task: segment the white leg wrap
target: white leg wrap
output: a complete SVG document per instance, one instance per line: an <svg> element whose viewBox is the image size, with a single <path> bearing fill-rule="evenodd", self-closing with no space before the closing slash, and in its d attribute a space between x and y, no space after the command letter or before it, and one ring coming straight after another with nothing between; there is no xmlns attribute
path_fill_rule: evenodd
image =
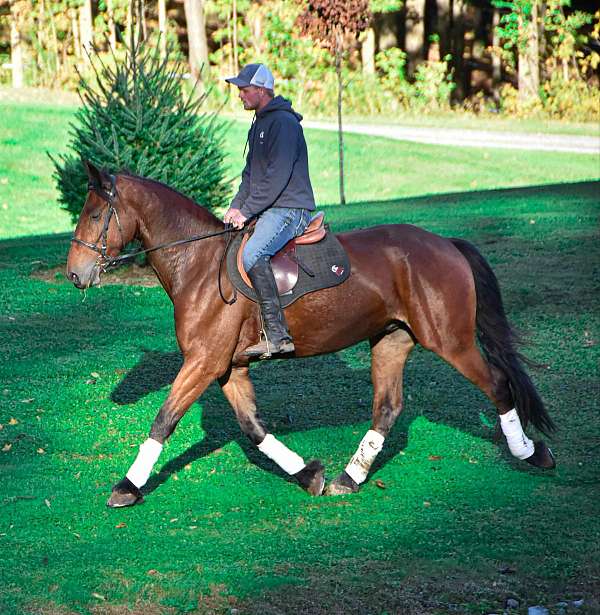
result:
<svg viewBox="0 0 600 615"><path fill-rule="evenodd" d="M365 481L372 463L382 448L385 439L384 436L373 430L369 430L362 440L356 452L345 469L346 472L358 485Z"/></svg>
<svg viewBox="0 0 600 615"><path fill-rule="evenodd" d="M163 445L154 439L149 438L140 445L139 452L134 462L127 473L126 477L137 487L140 488L145 485L152 471L154 465L158 459L163 448Z"/></svg>
<svg viewBox="0 0 600 615"><path fill-rule="evenodd" d="M300 456L288 448L281 442L276 439L272 434L267 434L262 442L258 446L259 450L278 465L286 472L291 475L295 474L304 468L306 464Z"/></svg>
<svg viewBox="0 0 600 615"><path fill-rule="evenodd" d="M508 445L511 452L516 458L523 460L533 455L535 449L533 441L528 438L524 432L518 415L515 408L503 415L499 415L502 430L507 440Z"/></svg>

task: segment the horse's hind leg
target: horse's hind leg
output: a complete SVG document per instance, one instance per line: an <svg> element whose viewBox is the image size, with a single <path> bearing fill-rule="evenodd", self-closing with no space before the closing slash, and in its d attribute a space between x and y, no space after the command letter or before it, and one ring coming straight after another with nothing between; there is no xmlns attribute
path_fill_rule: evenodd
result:
<svg viewBox="0 0 600 615"><path fill-rule="evenodd" d="M552 453L543 441L534 442L525 435L517 412L507 376L498 368L486 362L474 341L471 346L459 352L438 352L438 354L481 390L495 406L498 414L501 428L507 440L511 453L516 457L536 466L544 468L551 468L556 465Z"/></svg>
<svg viewBox="0 0 600 615"><path fill-rule="evenodd" d="M358 491L361 483L365 481L371 466L402 409L402 391L403 369L408 356L415 344L409 333L403 329L399 329L370 340L372 357L371 371L374 393L371 428L363 438L356 452L342 473L328 485L326 491L326 495L339 495Z"/></svg>
<svg viewBox="0 0 600 615"><path fill-rule="evenodd" d="M268 434L261 421L256 406L254 388L248 374L248 367L234 367L229 370L219 381L225 395L232 406L239 424L243 432L260 451L272 460L290 475L294 477L302 487L312 495L320 495L324 486L324 468L320 461L314 460L306 464L302 458L279 441L272 434Z"/></svg>

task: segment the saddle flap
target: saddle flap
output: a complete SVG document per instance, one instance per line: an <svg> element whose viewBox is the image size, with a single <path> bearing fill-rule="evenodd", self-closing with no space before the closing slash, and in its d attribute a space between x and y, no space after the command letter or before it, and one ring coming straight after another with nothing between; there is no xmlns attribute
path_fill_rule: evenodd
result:
<svg viewBox="0 0 600 615"><path fill-rule="evenodd" d="M297 262L294 260L296 248L296 240L291 240L274 256L271 259L271 265L277 285L279 295L283 295L289 293L297 283L299 270ZM243 238L237 254L237 265L238 271L245 284L252 288L252 284L244 268L242 257L244 248L249 238L247 233Z"/></svg>
<svg viewBox="0 0 600 615"><path fill-rule="evenodd" d="M296 245L305 245L319 242L326 236L327 228L324 223L324 212L318 212L311 220L303 234L287 243L278 253L271 258L271 265L276 281L279 294L284 295L290 292L295 286L298 280L299 266L296 257ZM237 266L240 275L245 284L252 288L251 282L243 266L242 253L249 238L249 234L244 234L237 256Z"/></svg>

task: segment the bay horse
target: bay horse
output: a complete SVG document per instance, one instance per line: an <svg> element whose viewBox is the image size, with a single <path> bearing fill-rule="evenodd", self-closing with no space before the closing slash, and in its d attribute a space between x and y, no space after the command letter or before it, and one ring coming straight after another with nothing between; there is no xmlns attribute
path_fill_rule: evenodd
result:
<svg viewBox="0 0 600 615"><path fill-rule="evenodd" d="M326 487L325 494L356 493L402 409L403 366L416 343L440 356L484 392L496 409L512 455L542 469L555 467L554 456L543 441L532 442L522 431L529 423L547 435L555 428L517 350L518 339L506 317L498 284L492 269L473 245L463 240L445 238L411 225L393 224L352 231L336 235L349 256L352 274L341 285L307 294L284 310L296 346L294 357L306 357L335 352L368 339L372 357L371 376L374 389L371 426L345 470ZM99 284L104 270L118 259L124 247L136 238L148 252L148 260L173 303L177 339L184 362L126 477L114 486L107 505L113 507L130 506L143 500L141 488L145 485L167 439L193 403L214 380L218 381L246 437L312 495L322 495L325 485L324 467L318 459L307 463L266 430L259 417L245 349L258 341L261 327L258 305L241 295L233 304L225 300L234 290L220 266L230 231L218 218L183 195L157 181L122 173L114 176L87 163L89 191L75 231L67 261L67 277L80 290Z"/></svg>

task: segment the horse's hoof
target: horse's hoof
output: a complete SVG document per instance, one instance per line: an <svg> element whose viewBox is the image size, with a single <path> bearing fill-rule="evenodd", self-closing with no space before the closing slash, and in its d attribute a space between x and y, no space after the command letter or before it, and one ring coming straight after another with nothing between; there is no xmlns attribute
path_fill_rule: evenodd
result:
<svg viewBox="0 0 600 615"><path fill-rule="evenodd" d="M535 452L528 458L524 460L534 466L545 469L552 469L556 467L556 464L554 456L552 452L543 441L537 441L535 444Z"/></svg>
<svg viewBox="0 0 600 615"><path fill-rule="evenodd" d="M325 478L324 475L325 469L322 463L318 460L312 460L301 470L293 475L304 490L305 489L311 495L317 496L322 494L325 482Z"/></svg>
<svg viewBox="0 0 600 615"><path fill-rule="evenodd" d="M345 495L358 492L360 488L358 484L344 471L340 475L325 488L324 495L332 496L339 495Z"/></svg>
<svg viewBox="0 0 600 615"><path fill-rule="evenodd" d="M131 506L143 502L143 497L141 492L129 479L125 478L113 487L112 493L107 503L107 507L116 508Z"/></svg>

